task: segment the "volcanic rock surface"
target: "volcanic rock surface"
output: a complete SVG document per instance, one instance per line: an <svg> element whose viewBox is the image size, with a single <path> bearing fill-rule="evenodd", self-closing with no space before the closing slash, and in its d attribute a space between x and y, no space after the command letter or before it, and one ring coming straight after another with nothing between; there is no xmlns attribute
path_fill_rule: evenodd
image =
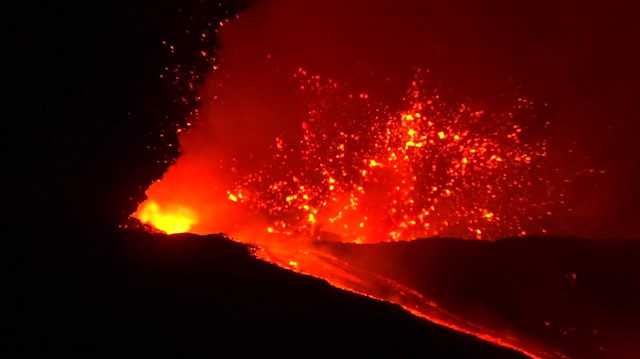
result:
<svg viewBox="0 0 640 359"><path fill-rule="evenodd" d="M476 358L524 358L521 354L439 326L413 316L395 305L381 302L334 288L321 280L288 271L251 257L250 248L218 236L175 235L171 236L134 231L119 230L92 234L70 232L47 244L43 243L31 253L33 261L14 266L18 286L11 298L16 299L24 310L9 312L10 335L4 337L2 357L114 357L133 356L218 357L365 357Z"/></svg>
<svg viewBox="0 0 640 359"><path fill-rule="evenodd" d="M631 359L640 357L640 311L637 306L640 301L640 268L637 263L640 252L640 240L589 240L574 238L546 237L506 238L495 242L469 241L446 238L434 238L403 242L360 245L337 243L319 243L318 247L355 267L386 277L419 292L445 310L463 319L507 336L512 335L526 343L574 358L610 358Z"/></svg>

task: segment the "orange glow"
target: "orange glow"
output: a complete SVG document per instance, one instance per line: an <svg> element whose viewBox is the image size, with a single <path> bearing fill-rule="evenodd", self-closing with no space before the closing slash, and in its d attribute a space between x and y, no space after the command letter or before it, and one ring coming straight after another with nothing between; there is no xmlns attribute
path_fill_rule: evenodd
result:
<svg viewBox="0 0 640 359"><path fill-rule="evenodd" d="M253 7L222 29L201 30L189 28L190 35L215 40L199 53L197 46L169 45L174 61L190 58L188 51L195 51L196 58L216 56L205 63L215 70L206 75L191 64L179 64L180 72L170 67L162 74L184 94L183 88L197 92L197 100L176 98L167 118L175 119L174 108L189 108L188 125L167 129L179 132L179 158L169 166L162 179L146 189L147 198L132 216L167 233L189 232L201 234L223 233L234 240L257 246L257 257L281 267L321 278L340 288L395 303L416 315L494 343L519 350L535 358L563 358L554 350L544 350L525 332L497 332L448 313L417 291L349 264L320 250L326 240L361 244L443 237L490 241L498 238L572 231L572 223L562 223L567 210L582 216L614 195L602 183L595 203L577 203L572 197L588 184L569 185L581 166L579 162L567 163L558 148L573 148L569 141L586 133L591 123L581 117L592 112L605 120L609 110L626 103L626 87L617 88L619 81L605 81L612 95L591 104L580 90L597 90L597 78L578 84L562 71L580 64L583 42L584 32L564 20L573 8L527 5L507 16L494 16L502 8L469 1L448 7L429 1L389 1L383 6L370 2L336 1L341 11L320 1L285 0ZM615 130L596 137L598 148L606 148ZM549 37L548 30L569 29L571 36ZM558 50L570 49L571 57L554 57ZM401 259L391 265L400 269L412 264ZM448 283L453 273L436 273ZM543 35L531 24L543 23ZM578 66L580 75L594 66ZM619 158L610 158L610 163L627 163ZM606 45L608 38L598 39L597 45ZM607 162L606 152L595 156ZM516 21L524 13L530 21ZM546 74L542 79L535 76L541 69ZM579 13L580 24L589 19ZM462 269L451 263L452 272ZM190 27L203 21L189 21Z"/></svg>
<svg viewBox="0 0 640 359"><path fill-rule="evenodd" d="M162 209L153 199L145 202L134 215L137 218L143 223L152 225L156 228L168 234L181 233L189 231L191 225L197 222L197 217L195 213L186 207L180 206L172 206L169 208Z"/></svg>
<svg viewBox="0 0 640 359"><path fill-rule="evenodd" d="M427 88L417 74L400 109L392 111L385 105L375 105L371 96L352 96L345 87L298 69L295 75L303 90L311 95L308 112L300 117L301 133L275 136L267 140L268 148L261 148L253 155L240 145L235 155L215 159L181 160L169 169L167 176L153 186L136 217L167 232L195 231L205 233L251 226L251 232L274 235L334 236L348 242L370 242L408 240L418 237L445 236L479 239L491 239L531 232L532 223L555 211L562 193L548 192L549 181L543 177L532 178L531 171L546 155L544 141L522 143L520 137L525 127L516 123L527 119L530 108L518 103L520 113L510 108L503 113L491 113L462 104L447 104L435 90ZM179 203L193 212L180 207L168 210L164 203ZM340 107L344 117L336 118L332 107ZM525 202L531 204L524 208L518 204Z"/></svg>
<svg viewBox="0 0 640 359"><path fill-rule="evenodd" d="M279 266L325 279L337 287L400 304L416 315L504 346L515 348L537 358L556 357L522 347L522 343L512 338L502 338L488 329L475 326L438 309L427 299L390 281L360 271L312 249L311 243L324 240L358 243L410 240L420 237L447 236L471 239L489 239L535 232L535 221L558 209L558 193L550 190L548 179L531 174L546 156L545 141L523 142L520 136L524 128L513 124L527 119L529 108L492 113L445 102L436 91L427 87L416 75L400 108L393 109L369 96L353 96L346 87L299 69L295 75L300 89L311 99L293 133L277 133L253 147L256 138L243 133L228 144L229 148L216 148L204 154L191 155L188 149L211 145L209 139L180 140L185 152L159 182L154 183L146 192L149 199L140 205L135 217L167 233L190 232L202 234L223 232L236 240L258 246L256 256ZM397 294L402 292L414 297L409 300ZM264 120L261 113L254 113L260 123Z"/></svg>
<svg viewBox="0 0 640 359"><path fill-rule="evenodd" d="M274 137L276 145L271 152L263 151L265 165L258 171L244 171L226 186L230 206L266 218L262 233L285 235L302 234L312 237L322 233L330 233L350 242L375 242L385 240L406 240L421 236L445 235L469 238L493 238L520 234L531 219L544 217L544 208L555 205L554 197L534 197L531 191L521 191L524 183L544 189L549 183L542 177L535 183L527 179L533 162L546 156L544 142L524 143L520 141L523 126L514 124L516 111L492 114L463 105L446 104L435 91L427 91L418 76L412 83L402 111L390 112L384 107L362 112L362 104L372 107L371 96L343 95L333 81L325 82L301 69L294 76L299 79L302 91L318 97L318 103L310 102L308 115L300 119L302 134L299 138L282 135ZM519 201L533 201L543 214L523 213L523 209L515 204ZM342 107L349 117L339 119L323 115L332 105ZM506 197L515 187L519 192L517 201ZM236 161L230 171L236 173L238 169ZM529 109L519 104L521 112Z"/></svg>

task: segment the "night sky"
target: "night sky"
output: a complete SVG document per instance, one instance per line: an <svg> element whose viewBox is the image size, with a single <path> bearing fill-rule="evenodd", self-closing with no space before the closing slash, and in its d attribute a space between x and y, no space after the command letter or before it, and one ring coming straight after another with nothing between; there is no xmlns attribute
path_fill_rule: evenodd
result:
<svg viewBox="0 0 640 359"><path fill-rule="evenodd" d="M202 44L193 40L184 32L186 28L203 26L217 17L221 20L241 6L236 4L202 4L198 1L174 2L138 2L116 1L96 4L64 3L30 4L12 12L7 39L10 47L9 86L12 99L5 119L11 127L18 125L8 138L8 153L12 154L3 175L9 182L25 190L9 186L3 188L10 199L12 212L21 212L15 219L25 223L39 222L55 228L110 227L118 225L135 207L148 183L161 175L165 166L157 164L176 154L158 139L165 129L186 118L187 109L174 101L183 94L158 76L166 66L172 67L179 63L201 70L208 65L198 58ZM173 56L163 44L162 40L180 42L184 48L193 47L193 52L185 50ZM164 147L161 153L150 151L146 147L160 144Z"/></svg>

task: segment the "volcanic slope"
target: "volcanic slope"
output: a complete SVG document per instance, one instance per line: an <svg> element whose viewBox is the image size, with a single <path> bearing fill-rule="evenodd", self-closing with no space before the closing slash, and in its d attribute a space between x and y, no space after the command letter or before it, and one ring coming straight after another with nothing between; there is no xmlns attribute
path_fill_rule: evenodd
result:
<svg viewBox="0 0 640 359"><path fill-rule="evenodd" d="M170 236L127 230L88 234L67 233L73 246L58 243L44 244L33 254L35 261L14 268L21 283L11 297L20 301L24 311L13 311L6 317L11 329L2 346L2 357L119 357L142 356L207 357L336 357L505 358L525 358L521 354L442 327L413 316L399 307L334 288L324 281L292 272L254 258L249 247L218 236L174 235Z"/></svg>
<svg viewBox="0 0 640 359"><path fill-rule="evenodd" d="M315 250L326 253L360 270L392 280L413 290L432 301L439 308L455 316L505 336L514 336L529 346L563 354L571 358L608 359L632 359L640 357L640 346L637 340L640 336L640 266L636 263L640 253L640 240L593 240L565 237L526 237L504 239L493 242L444 238L433 238L402 242L361 245L337 243L316 243Z"/></svg>

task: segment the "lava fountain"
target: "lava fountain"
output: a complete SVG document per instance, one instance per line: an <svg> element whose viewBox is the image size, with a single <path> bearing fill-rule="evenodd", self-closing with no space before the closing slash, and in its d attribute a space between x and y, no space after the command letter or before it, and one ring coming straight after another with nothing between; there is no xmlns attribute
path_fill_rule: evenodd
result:
<svg viewBox="0 0 640 359"><path fill-rule="evenodd" d="M524 352L533 357L556 357L538 348L533 349L514 338L509 338L450 314L422 295L391 280L350 266L314 247L313 242L322 240L361 243L404 240L441 235L480 239L545 232L545 219L562 206L563 193L555 191L548 178L532 176L546 158L545 141L523 141L521 137L530 119L533 102L518 97L510 110L495 114L472 108L465 104L450 105L443 101L436 90L429 90L418 72L402 102L404 108L394 112L387 104L374 102L367 93L352 93L333 80L310 74L300 67L293 75L298 83L296 87L310 102L295 131L281 133L259 152L241 150L230 156L206 158L213 162L190 158L188 151L170 168L163 179L153 184L147 192L148 198L133 216L166 233L190 232L201 233L224 232L234 239L259 246L256 256L280 266L328 280L334 286L399 304L415 314L449 327Z"/></svg>
<svg viewBox="0 0 640 359"><path fill-rule="evenodd" d="M546 155L545 141L539 139L526 141L521 138L530 130L533 102L517 97L513 106L500 113L492 113L464 104L450 105L418 78L413 80L399 110L395 111L387 104L372 100L367 93L353 93L332 79L322 80L321 75L310 75L300 67L292 76L299 81L298 89L310 102L296 127L279 133L271 139L271 143L255 152L241 146L238 152L205 162L209 158L193 160L187 151L160 181L151 186L147 193L149 198L136 213L137 218L169 233L190 231L198 233L209 233L220 230L233 235L238 229L252 227L259 236L295 236L360 243L401 240L432 236L446 236L483 239L545 232L546 218L562 207L563 193L553 186L549 179L536 174L536 169L543 168ZM249 149L255 143L244 143Z"/></svg>
<svg viewBox="0 0 640 359"><path fill-rule="evenodd" d="M358 2L329 6L314 2L274 1L257 5L219 33L221 42L218 64L198 94L201 103L190 120L194 128L179 135L181 155L160 180L151 185L133 217L164 232L224 233L234 239L259 246L257 256L275 264L325 279L336 286L400 304L412 312L439 323L524 352L533 357L563 357L512 335L492 331L451 315L420 294L394 282L350 266L315 248L314 241L364 243L410 240L423 237L441 236L486 240L559 231L555 221L571 211L567 186L573 180L550 157L545 135L550 122L540 114L547 105L520 94L510 80L501 82L505 59L485 49L492 47L485 28L446 6L383 3L395 9L393 13L369 6L365 14L358 10ZM442 41L454 44L464 40L464 46L443 48ZM456 28L462 22L469 27Z"/></svg>

